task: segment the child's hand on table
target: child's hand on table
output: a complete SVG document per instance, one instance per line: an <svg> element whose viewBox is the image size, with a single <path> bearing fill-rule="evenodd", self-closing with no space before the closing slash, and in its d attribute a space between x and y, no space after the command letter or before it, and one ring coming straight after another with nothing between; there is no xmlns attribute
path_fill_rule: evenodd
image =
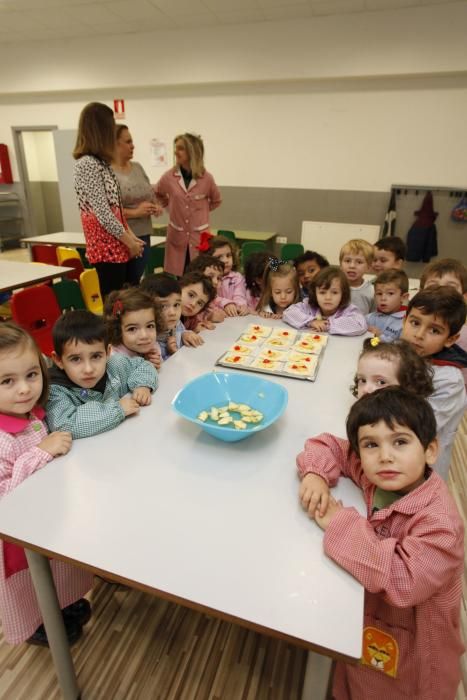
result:
<svg viewBox="0 0 467 700"><path fill-rule="evenodd" d="M177 345L176 338L173 334L167 338L167 350L170 355L174 354L178 350Z"/></svg>
<svg viewBox="0 0 467 700"><path fill-rule="evenodd" d="M37 446L54 457L67 454L71 448L72 442L72 436L70 432L66 431L55 431L46 436Z"/></svg>
<svg viewBox="0 0 467 700"><path fill-rule="evenodd" d="M158 370L160 369L162 362L162 360L161 355L159 351L155 349L153 349L148 353L146 354L145 359L148 361Z"/></svg>
<svg viewBox="0 0 467 700"><path fill-rule="evenodd" d="M208 316L208 319L213 322L216 323L222 322L226 318L226 314L223 310L218 308L213 308L210 312Z"/></svg>
<svg viewBox="0 0 467 700"><path fill-rule="evenodd" d="M245 316L249 314L250 312L248 306L243 305L241 306L237 306L237 315L240 316Z"/></svg>
<svg viewBox="0 0 467 700"><path fill-rule="evenodd" d="M209 330L213 330L216 328L215 324L208 320L209 319L205 319L199 323L197 328L198 332L201 330L205 329Z"/></svg>
<svg viewBox="0 0 467 700"><path fill-rule="evenodd" d="M197 347L205 343L202 337L193 331L183 331L182 336L183 344L192 347Z"/></svg>
<svg viewBox="0 0 467 700"><path fill-rule="evenodd" d="M139 413L140 407L137 401L132 397L125 396L119 400L119 402L123 410L126 417L130 416L130 415Z"/></svg>
<svg viewBox="0 0 467 700"><path fill-rule="evenodd" d="M320 513L324 517L328 506L330 495L330 490L328 484L321 476L311 473L307 473L301 482L299 492L299 498L303 507L311 518L315 518L318 506Z"/></svg>
<svg viewBox="0 0 467 700"><path fill-rule="evenodd" d="M323 319L319 320L320 319L314 319L309 325L310 329L311 329L318 332L322 332L327 331L329 327L329 323L328 321Z"/></svg>
<svg viewBox="0 0 467 700"><path fill-rule="evenodd" d="M261 317L264 318L277 319L279 319L283 316L272 312L262 311L261 311L257 314Z"/></svg>
<svg viewBox="0 0 467 700"><path fill-rule="evenodd" d="M232 302L228 304L224 307L224 311L228 317L233 317L238 315L238 310L236 304Z"/></svg>
<svg viewBox="0 0 467 700"><path fill-rule="evenodd" d="M326 530L333 518L343 507L342 501L336 501L330 494L326 512L322 517L320 514L318 509L316 510L314 518L317 523L321 529Z"/></svg>
<svg viewBox="0 0 467 700"><path fill-rule="evenodd" d="M142 387L138 387L133 390L132 394L132 398L136 401L139 406L148 406L151 402L151 392L149 388L144 386Z"/></svg>

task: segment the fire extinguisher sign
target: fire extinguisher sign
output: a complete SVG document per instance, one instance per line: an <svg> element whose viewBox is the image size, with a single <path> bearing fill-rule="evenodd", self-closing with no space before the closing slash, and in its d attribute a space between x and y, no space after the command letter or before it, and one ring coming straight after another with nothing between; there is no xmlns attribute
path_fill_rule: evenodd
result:
<svg viewBox="0 0 467 700"><path fill-rule="evenodd" d="M115 119L125 119L125 107L124 100L122 99L115 99L114 102L114 113Z"/></svg>

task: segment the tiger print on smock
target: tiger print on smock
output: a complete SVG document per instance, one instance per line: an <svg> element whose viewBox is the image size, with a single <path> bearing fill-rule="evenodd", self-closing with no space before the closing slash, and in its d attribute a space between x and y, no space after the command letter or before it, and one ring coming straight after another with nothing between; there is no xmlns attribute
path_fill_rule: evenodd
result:
<svg viewBox="0 0 467 700"><path fill-rule="evenodd" d="M91 264L102 262L114 262L118 263L127 262L130 258L128 248L117 239L126 231L126 222L123 216L123 212L119 185L115 175L108 164L96 157L86 155L77 160L74 167L74 182L84 235L86 240L86 256Z"/></svg>

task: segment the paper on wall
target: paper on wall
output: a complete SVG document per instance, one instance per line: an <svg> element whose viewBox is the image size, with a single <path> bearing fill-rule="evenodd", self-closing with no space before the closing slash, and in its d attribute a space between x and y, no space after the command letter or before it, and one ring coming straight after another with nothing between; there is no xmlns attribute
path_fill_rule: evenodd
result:
<svg viewBox="0 0 467 700"><path fill-rule="evenodd" d="M167 147L165 142L157 138L153 138L150 142L151 156L151 162L152 166L157 167L166 167L168 163L167 158Z"/></svg>

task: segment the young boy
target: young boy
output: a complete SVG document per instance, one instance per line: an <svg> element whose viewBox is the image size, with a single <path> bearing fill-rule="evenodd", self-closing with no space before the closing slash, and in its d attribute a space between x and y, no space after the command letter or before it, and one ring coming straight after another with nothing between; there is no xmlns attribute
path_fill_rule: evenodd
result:
<svg viewBox="0 0 467 700"><path fill-rule="evenodd" d="M446 486L431 468L437 456L436 425L432 409L426 401L397 387L388 387L365 396L354 404L347 419L347 433L352 452L348 458L348 442L326 433L308 441L296 460L301 481L300 500L309 515L325 531L323 543L325 553L360 582L365 588L363 643L361 663L355 666L337 662L333 684L333 697L339 700L383 698L389 700L454 700L460 679L460 657L464 649L460 633L460 605L462 593L463 554L463 523ZM367 508L367 517L333 499L329 491L341 475L349 477L362 488Z"/></svg>
<svg viewBox="0 0 467 700"><path fill-rule="evenodd" d="M215 298L216 292L210 279L201 272L186 272L179 280L181 291L182 304L181 306L183 322L186 329L195 331L197 333L204 329L211 330L215 328L214 324L208 320L207 313L208 306Z"/></svg>
<svg viewBox="0 0 467 700"><path fill-rule="evenodd" d="M151 393L156 390L158 383L157 373L152 364L139 357L131 358L121 354L110 355L109 347L104 319L86 310L68 311L58 319L53 328L54 351L52 355L54 366L49 372L50 392L46 410L49 429L71 431L73 439L88 437L115 428L128 416L139 412L140 407L151 404ZM126 396L130 391L132 396Z"/></svg>
<svg viewBox="0 0 467 700"><path fill-rule="evenodd" d="M369 332L387 342L391 342L399 338L402 332L403 319L405 315L405 305L408 299L408 277L404 271L390 269L380 273L374 282L375 296L377 311L371 313L366 316Z"/></svg>
<svg viewBox="0 0 467 700"><path fill-rule="evenodd" d="M182 299L180 283L173 277L165 273L147 275L142 281L139 287L151 296L156 301L156 312L157 334L158 341L161 348L162 359L166 360L172 355L183 345L196 347L204 343L203 338L193 331L186 330L184 324L180 321L182 310Z"/></svg>
<svg viewBox="0 0 467 700"><path fill-rule="evenodd" d="M374 294L373 286L370 281L364 279L364 275L369 272L373 259L373 245L362 239L352 239L345 244L341 249L339 258L341 267L349 282L351 289L351 303L358 307L365 316L375 309Z"/></svg>
<svg viewBox="0 0 467 700"><path fill-rule="evenodd" d="M374 253L372 269L374 273L378 274L386 270L396 269L401 270L405 261L406 251L406 246L404 242L401 238L393 236L389 236L377 241L374 245Z"/></svg>
<svg viewBox="0 0 467 700"><path fill-rule="evenodd" d="M461 368L467 367L467 354L456 343L466 317L466 305L461 295L454 289L447 287L433 287L420 292L409 302L406 317L403 324L402 338L410 343L418 355L432 363L434 372L433 379L434 393L428 398L436 413L440 446L440 455L434 468L446 480L450 463L450 455L458 425L462 418L466 405L466 396Z"/></svg>
<svg viewBox="0 0 467 700"><path fill-rule="evenodd" d="M329 262L325 257L314 251L305 251L303 254L294 259L294 265L297 271L297 274L300 287L300 294L301 300L307 299L309 294L309 285L311 282L322 269L329 266Z"/></svg>

